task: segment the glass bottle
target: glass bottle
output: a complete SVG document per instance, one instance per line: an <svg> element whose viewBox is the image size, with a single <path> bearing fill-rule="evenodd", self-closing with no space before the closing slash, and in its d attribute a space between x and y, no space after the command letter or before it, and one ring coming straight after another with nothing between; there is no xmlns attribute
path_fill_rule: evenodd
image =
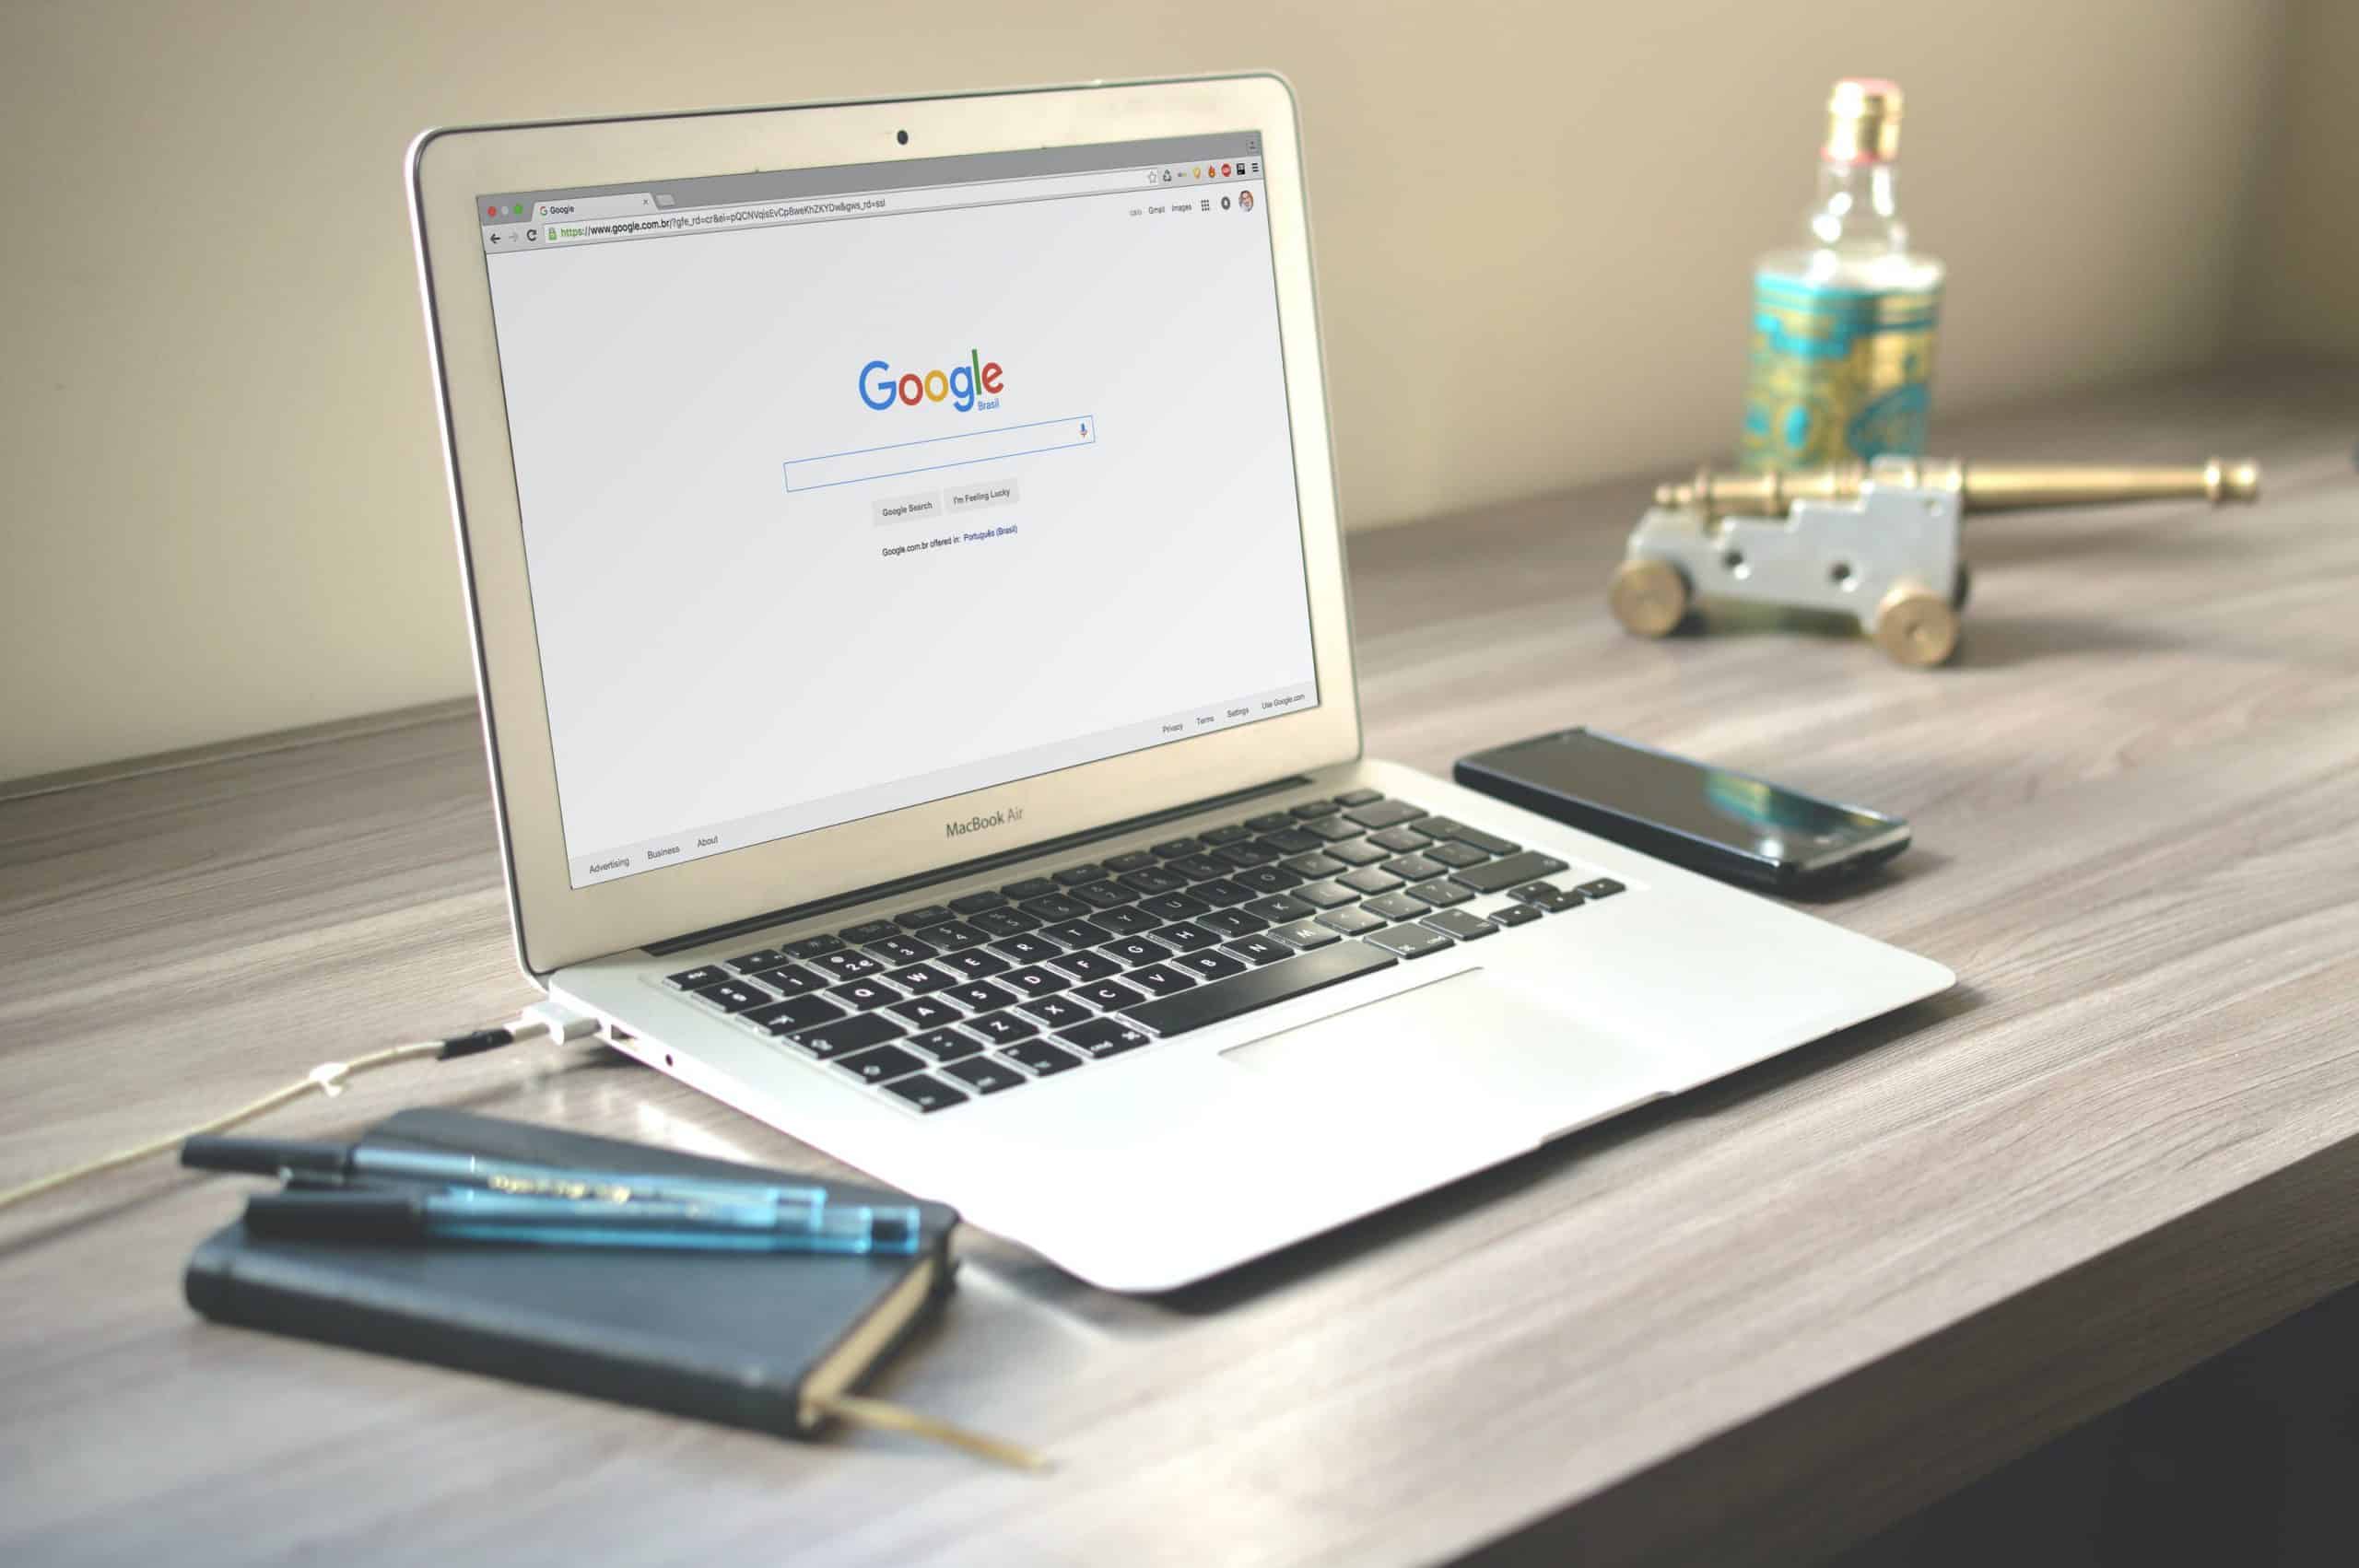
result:
<svg viewBox="0 0 2359 1568"><path fill-rule="evenodd" d="M1895 197L1895 167L1902 104L1898 86L1877 78L1845 78L1834 86L1807 244L1766 253L1755 265L1751 356L1741 447L1742 465L1751 471L1799 469L1924 451L1943 271L1941 262L1912 250Z"/></svg>

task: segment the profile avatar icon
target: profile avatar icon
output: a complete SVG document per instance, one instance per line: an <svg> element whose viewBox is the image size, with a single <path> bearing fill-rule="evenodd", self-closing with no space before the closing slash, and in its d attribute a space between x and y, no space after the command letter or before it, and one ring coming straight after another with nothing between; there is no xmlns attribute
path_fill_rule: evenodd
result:
<svg viewBox="0 0 2359 1568"><path fill-rule="evenodd" d="M1249 190L1239 192L1238 201L1241 207L1244 211L1250 212L1254 205L1254 198L1252 193Z"/></svg>

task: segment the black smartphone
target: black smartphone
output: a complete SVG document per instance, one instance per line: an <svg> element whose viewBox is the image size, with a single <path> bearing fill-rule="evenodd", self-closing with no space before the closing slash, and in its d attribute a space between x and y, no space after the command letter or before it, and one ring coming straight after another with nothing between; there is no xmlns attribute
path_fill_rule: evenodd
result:
<svg viewBox="0 0 2359 1568"><path fill-rule="evenodd" d="M1812 893L1842 883L1902 852L1911 840L1906 821L1860 807L1822 801L1756 778L1717 767L1585 728L1576 728L1473 754L1458 761L1453 775L1461 784L1689 869L1786 893Z"/></svg>

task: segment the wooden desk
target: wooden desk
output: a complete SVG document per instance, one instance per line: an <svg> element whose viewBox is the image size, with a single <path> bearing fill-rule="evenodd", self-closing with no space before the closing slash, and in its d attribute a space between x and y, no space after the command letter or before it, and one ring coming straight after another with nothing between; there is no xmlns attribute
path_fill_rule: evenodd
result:
<svg viewBox="0 0 2359 1568"><path fill-rule="evenodd" d="M1865 644L1771 634L1637 643L1606 618L1602 585L1645 488L1627 483L1355 541L1369 748L1438 771L1476 745L1581 720L1907 813L1920 835L1901 872L1825 912L1952 965L1963 989L1164 1302L1105 1297L993 1238L974 1236L963 1291L941 1329L884 1377L892 1397L1052 1449L1060 1473L1022 1478L902 1441L857 1434L815 1448L199 1322L178 1297L184 1254L235 1206L233 1188L152 1164L0 1217L0 1559L588 1562L1411 1563L1481 1552L1535 1559L1780 1561L1845 1541L2359 1276L2359 486L2351 466L2359 371L2220 376L1951 425L1943 442L1985 457L2264 460L2269 499L2249 512L2165 504L1973 524L1977 588L1963 664L1930 675L1892 667ZM0 1186L233 1105L335 1055L501 1017L529 997L512 967L473 718L446 708L74 785L0 805ZM594 1047L389 1073L277 1118L286 1135L331 1135L426 1100L824 1170L789 1140Z"/></svg>

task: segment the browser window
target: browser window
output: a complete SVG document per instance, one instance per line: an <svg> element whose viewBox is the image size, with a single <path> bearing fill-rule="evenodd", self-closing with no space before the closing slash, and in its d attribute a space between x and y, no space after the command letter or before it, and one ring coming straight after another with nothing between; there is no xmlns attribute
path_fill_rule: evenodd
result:
<svg viewBox="0 0 2359 1568"><path fill-rule="evenodd" d="M1313 707L1318 697L1259 136L1233 135L477 197L571 881L582 886Z"/></svg>

